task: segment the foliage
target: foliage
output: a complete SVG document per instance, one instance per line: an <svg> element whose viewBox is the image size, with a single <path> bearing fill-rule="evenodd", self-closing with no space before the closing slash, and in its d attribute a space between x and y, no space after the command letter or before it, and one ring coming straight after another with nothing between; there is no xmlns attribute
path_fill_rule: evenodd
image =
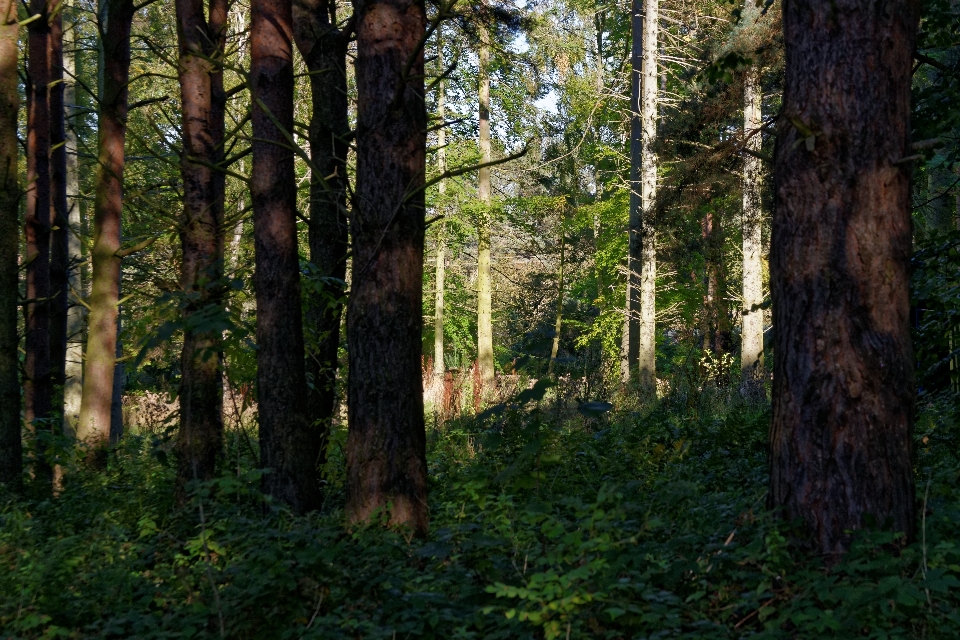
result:
<svg viewBox="0 0 960 640"><path fill-rule="evenodd" d="M239 438L228 434L228 462L219 480L193 488L193 502L181 512L172 508L172 472L157 436L130 436L112 453L107 474L71 468L59 498L35 502L4 501L0 515L0 623L5 638L580 638L851 638L952 638L960 631L960 550L953 537L960 520L960 505L951 486L960 467L954 444L956 427L921 421L918 498L926 508L919 541L907 545L883 531L866 532L841 564L829 569L794 543L791 529L764 512L767 406L744 403L735 393L702 399L692 412L689 398L668 396L653 410L577 413L539 386L478 419L462 419L430 433L431 533L424 541L374 527L348 530L342 524L338 453L334 447L328 503L322 513L299 518L265 500L257 489L260 476Z"/></svg>

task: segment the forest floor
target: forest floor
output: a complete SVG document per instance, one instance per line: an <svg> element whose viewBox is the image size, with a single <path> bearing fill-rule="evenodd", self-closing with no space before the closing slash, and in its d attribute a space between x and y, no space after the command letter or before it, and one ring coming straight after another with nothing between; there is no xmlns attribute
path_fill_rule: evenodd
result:
<svg viewBox="0 0 960 640"><path fill-rule="evenodd" d="M924 408L917 426L917 492L923 511L917 540L908 544L881 530L860 534L852 552L831 569L794 542L789 527L765 512L768 406L739 400L735 390L666 398L653 410L617 410L595 418L559 410L549 400L511 405L484 420L464 418L429 432L431 533L422 541L377 527L348 530L342 522L342 432L332 443L327 505L322 513L299 518L262 498L250 448L239 434L228 433L231 461L218 481L196 488L190 508L177 511L173 505L173 475L163 435L130 435L111 457L107 473L72 470L58 499L0 502L0 638L484 638L960 638L960 498L956 414L940 405Z"/></svg>

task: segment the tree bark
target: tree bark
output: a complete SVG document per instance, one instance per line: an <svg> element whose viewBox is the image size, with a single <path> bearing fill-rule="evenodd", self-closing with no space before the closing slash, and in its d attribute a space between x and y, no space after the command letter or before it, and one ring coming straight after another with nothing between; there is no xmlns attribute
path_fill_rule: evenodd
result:
<svg viewBox="0 0 960 640"><path fill-rule="evenodd" d="M312 422L310 447L319 471L326 462L326 450L337 401L336 382L348 245L348 224L346 214L346 160L349 149L347 141L349 133L346 53L350 35L337 27L336 4L333 0L294 0L294 38L310 74L312 105L309 140L312 166L311 175L309 240L310 260L323 280L320 295L311 295L306 302L306 337L307 418Z"/></svg>
<svg viewBox="0 0 960 640"><path fill-rule="evenodd" d="M24 419L38 437L34 465L34 476L44 484L52 480L52 468L46 459L46 449L42 442L41 433L50 431L49 425L42 422L50 418L53 406L53 373L50 346L51 282L50 275L51 205L50 173L51 121L49 90L51 76L49 12L46 0L31 0L30 15L40 15L28 26L27 89L27 178L25 222L26 260L25 348Z"/></svg>
<svg viewBox="0 0 960 640"><path fill-rule="evenodd" d="M83 289L81 263L83 259L80 238L82 223L79 187L79 167L77 151L77 131L72 119L76 108L76 87L75 16L73 12L74 0L66 0L68 25L64 30L64 103L66 127L65 149L66 153L66 191L68 218L68 296L79 296ZM67 344L65 356L63 430L70 437L75 436L79 417L82 388L84 308L80 303L69 304L66 332Z"/></svg>
<svg viewBox="0 0 960 640"><path fill-rule="evenodd" d="M123 201L124 150L128 107L128 86L130 62L130 37L134 6L132 0L100 0L101 73L102 79L98 123L98 172L94 207L91 288L88 334L80 416L77 437L95 450L105 448L111 438L111 423L118 334L121 258L119 253L121 241L121 217Z"/></svg>
<svg viewBox="0 0 960 640"><path fill-rule="evenodd" d="M437 394L435 400L440 399L445 370L444 343L444 310L446 242L446 221L441 219L437 237L437 250L435 270L434 359L434 386ZM446 83L441 80L437 87L437 116L439 124L437 146L437 169L439 176L446 172L446 129L444 125L446 116L446 106L445 97ZM446 215L446 180L441 180L438 184L438 215ZM442 26L437 28L437 47L438 67L442 74L445 70L443 50Z"/></svg>
<svg viewBox="0 0 960 640"><path fill-rule="evenodd" d="M178 499L183 503L187 499L186 484L191 481L207 481L214 477L223 437L222 333L211 320L223 307L223 274L225 173L213 168L223 160L225 98L222 67L217 61L223 58L226 39L227 0L210 0L208 18L204 13L204 0L175 0L179 53L179 81L181 92L183 143L181 167L184 190L184 205L180 223L182 258L181 286L188 301L183 311L185 328L181 363L180 408L180 427L177 443L178 460L177 479Z"/></svg>
<svg viewBox="0 0 960 640"><path fill-rule="evenodd" d="M17 123L19 106L18 82L18 33L17 4L12 0L0 0L0 482L19 492L22 482L22 453L17 325L19 232L18 207L19 200Z"/></svg>
<svg viewBox="0 0 960 640"><path fill-rule="evenodd" d="M659 0L645 0L643 50L642 117L643 141L642 152L641 191L642 209L641 234L640 313L638 332L638 382L641 393L652 397L656 390L656 298L656 242L657 158L654 148L657 136L658 114L658 44Z"/></svg>
<svg viewBox="0 0 960 640"><path fill-rule="evenodd" d="M271 470L263 479L263 491L300 513L319 508L322 496L316 474L317 459L313 443L316 439L306 413L306 387L296 217L296 192L294 156L287 138L293 132L293 41L291 0L263 0L252 4L251 31L251 86L253 101L253 172L250 184L253 203L256 264L255 280L257 307L257 372L261 457L262 466Z"/></svg>
<svg viewBox="0 0 960 640"><path fill-rule="evenodd" d="M625 317L621 351L621 377L624 384L629 383L632 373L636 369L639 355L640 275L642 260L642 170L643 126L641 96L643 73L643 14L643 0L631 0L631 29L632 37L631 60L631 127L630 150L631 169L629 211Z"/></svg>
<svg viewBox="0 0 960 640"><path fill-rule="evenodd" d="M919 2L898 0L879 7L864 0L841 0L831 4L794 0L784 5L783 19L786 50L786 80L775 155L776 196L771 252L773 309L776 332L772 422L770 436L770 505L788 519L803 518L817 548L824 554L840 554L850 546L849 531L869 526L872 521L912 537L915 525L915 499L911 458L915 387L909 321L908 264L911 249L910 166L897 161L910 154L911 65L919 18Z"/></svg>
<svg viewBox="0 0 960 640"><path fill-rule="evenodd" d="M63 417L68 314L69 304L69 240L70 234L67 198L67 150L66 145L63 34L63 2L59 0L48 0L51 9L50 32L48 43L50 71L49 103L51 147L50 155L51 221L51 263L50 267L51 285L50 344L53 394L53 413ZM55 432L62 433L62 429L58 427Z"/></svg>
<svg viewBox="0 0 960 640"><path fill-rule="evenodd" d="M760 307L763 301L762 266L762 208L761 204L762 168L760 159L749 153L743 153L743 180L742 229L742 295L743 299L741 345L741 370L744 382L755 383L759 381L763 370L763 311ZM754 64L747 69L744 81L744 150L759 153L762 140L760 129L762 123L761 100L762 96L759 85L759 72ZM754 0L746 0L744 12L749 20L757 13Z"/></svg>
<svg viewBox="0 0 960 640"><path fill-rule="evenodd" d="M385 510L391 524L405 525L424 535L428 526L427 487L421 365L426 120L421 40L426 22L424 0L357 0L355 7L357 23L357 182L351 230L354 248L352 287L347 320L349 355L349 430L347 446L347 515L351 522L368 521L379 510Z"/></svg>
<svg viewBox="0 0 960 640"><path fill-rule="evenodd" d="M478 364L480 368L482 387L492 389L495 382L495 372L492 329L491 238L490 208L491 204L491 174L490 167L481 167L478 172L478 193L481 209L477 225L478 248L477 305ZM489 163L492 158L489 111L490 101L490 86L489 63L490 52L489 31L483 21L483 16L478 27L480 41L479 50L479 145L481 165Z"/></svg>

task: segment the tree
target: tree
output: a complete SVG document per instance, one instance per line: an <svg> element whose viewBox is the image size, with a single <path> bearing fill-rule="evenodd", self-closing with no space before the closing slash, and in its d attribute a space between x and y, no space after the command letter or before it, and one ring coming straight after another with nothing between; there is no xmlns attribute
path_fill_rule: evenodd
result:
<svg viewBox="0 0 960 640"><path fill-rule="evenodd" d="M209 480L214 477L216 462L222 447L223 428L222 335L216 317L222 311L225 174L218 167L223 159L225 97L222 66L226 37L228 1L210 0L208 14L205 18L203 0L175 0L179 52L179 80L181 91L183 148L181 157L184 203L180 224L180 237L183 250L181 284L186 299L183 312L185 328L181 363L180 410L180 430L178 436L178 489L181 500L185 499L184 486L191 480Z"/></svg>
<svg viewBox="0 0 960 640"><path fill-rule="evenodd" d="M50 189L51 249L50 270L51 286L50 341L52 385L54 393L52 407L54 414L63 415L69 297L69 277L70 261L69 246L70 230L67 197L67 155L64 62L64 35L63 22L64 2L56 0L49 3L52 8L50 17L48 46L50 75L49 100L50 134ZM55 433L62 433L62 428L54 428Z"/></svg>
<svg viewBox="0 0 960 640"><path fill-rule="evenodd" d="M18 283L18 204L19 200L17 123L19 106L17 63L18 59L18 34L17 3L12 0L0 0L0 482L16 490L20 488L22 472L22 455L17 323Z"/></svg>
<svg viewBox="0 0 960 640"><path fill-rule="evenodd" d="M319 507L322 498L316 472L317 459L314 434L306 413L306 388L296 217L296 186L291 133L293 129L293 40L291 0L265 0L253 3L251 19L251 63L250 80L253 103L253 173L249 182L254 210L257 365L257 391L260 426L261 465L271 470L263 479L264 491L300 513Z"/></svg>
<svg viewBox="0 0 960 640"><path fill-rule="evenodd" d="M434 388L440 391L446 369L444 343L444 301L446 257L446 220L441 218L437 241L437 248L435 268L434 354ZM447 171L446 155L447 135L446 128L446 82L441 79L437 86L437 119L439 127L437 131L437 172L441 176ZM437 28L437 55L438 67L441 74L446 73L443 51L443 32L442 25ZM439 205L438 215L446 215L446 181L442 179L437 184Z"/></svg>
<svg viewBox="0 0 960 640"><path fill-rule="evenodd" d="M656 390L656 245L657 239L655 226L658 178L658 166L655 148L657 142L659 81L658 60L659 0L645 0L643 48L642 114L641 195L642 207L641 236L640 311L638 331L638 380L641 390L646 394L654 395Z"/></svg>
<svg viewBox="0 0 960 640"><path fill-rule="evenodd" d="M491 203L491 170L489 166L492 156L490 133L490 32L484 21L488 17L482 13L478 26L479 47L478 52L478 103L480 166L478 173L478 195L481 209L477 221L478 254L477 271L477 320L478 362L484 388L491 388L495 380L493 345L492 317L490 209Z"/></svg>
<svg viewBox="0 0 960 640"><path fill-rule="evenodd" d="M802 0L785 4L783 16L786 57L786 76L775 158L775 200L771 252L773 310L776 333L772 422L770 434L770 504L788 519L802 518L819 552L839 555L850 545L850 531L876 523L912 537L915 521L911 436L915 391L909 319L908 262L911 250L910 179L910 121L912 59L919 17L919 3L900 0L878 7L863 0L844 0L830 5Z"/></svg>
<svg viewBox="0 0 960 640"><path fill-rule="evenodd" d="M353 242L352 285L347 322L350 375L348 385L349 431L347 443L347 516L353 522L367 521L379 510L388 510L389 523L406 525L423 534L428 528L427 487L421 365L426 119L424 96L424 61L422 45L426 20L423 0L358 0L355 5L357 32L357 177L351 232Z"/></svg>
<svg viewBox="0 0 960 640"><path fill-rule="evenodd" d="M121 248L121 223L130 66L130 34L135 7L132 0L101 0L99 25L101 45L101 85L98 116L98 166L94 207L91 288L89 304L88 334L80 416L77 432L77 438L95 449L102 449L119 435L111 432L111 423L117 355L121 261L131 250Z"/></svg>
<svg viewBox="0 0 960 640"><path fill-rule="evenodd" d="M348 138L350 134L346 61L347 48L351 34L337 26L336 3L332 0L295 0L293 7L295 41L310 74L312 109L309 133L311 164L309 241L310 261L317 269L319 288L306 298L305 329L307 348L306 373L308 385L307 418L311 423L309 447L318 467L324 464L328 438L336 405L336 382L348 244L348 227L346 208Z"/></svg>
<svg viewBox="0 0 960 640"><path fill-rule="evenodd" d="M74 0L67 0L64 5L69 12L64 14L70 21L64 32L64 79L64 104L66 124L65 150L66 154L66 190L68 218L68 292L76 298L82 290L81 271L82 254L80 236L82 227L77 130L74 118L78 115L76 87L76 30L78 22L73 11ZM66 330L67 345L64 360L64 406L63 413L65 433L72 436L76 434L82 396L84 306L76 303L69 306Z"/></svg>
<svg viewBox="0 0 960 640"><path fill-rule="evenodd" d="M28 27L27 86L27 175L25 224L26 262L25 344L24 419L37 435L37 444L34 474L45 481L52 480L52 468L47 461L42 433L48 431L46 421L50 418L53 407L53 376L50 341L52 296L50 266L51 216L52 207L50 166L51 142L50 86L52 78L51 65L51 15L46 0L31 0L30 11L35 18Z"/></svg>
<svg viewBox="0 0 960 640"><path fill-rule="evenodd" d="M762 248L762 218L761 195L762 169L758 155L761 146L762 104L758 68L754 63L747 68L744 80L743 134L745 150L743 168L742 250L743 259L742 292L743 302L741 344L741 368L745 381L756 382L763 366L763 311L760 307L763 301L762 270L761 256ZM753 0L746 0L743 16L746 21L755 21L759 13Z"/></svg>
<svg viewBox="0 0 960 640"><path fill-rule="evenodd" d="M621 377L624 384L629 382L632 371L636 368L639 354L640 276L643 258L642 251L643 208L642 191L643 107L641 103L641 90L643 75L643 0L632 0L631 9L631 75L630 130L630 184L626 289L626 302L621 355Z"/></svg>

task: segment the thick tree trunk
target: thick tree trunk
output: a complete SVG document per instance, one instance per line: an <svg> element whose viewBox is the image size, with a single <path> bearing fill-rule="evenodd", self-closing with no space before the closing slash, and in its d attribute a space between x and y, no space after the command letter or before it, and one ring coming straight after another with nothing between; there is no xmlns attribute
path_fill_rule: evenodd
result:
<svg viewBox="0 0 960 640"><path fill-rule="evenodd" d="M49 88L51 77L49 13L46 0L32 0L30 6L31 14L41 16L31 22L28 29L27 88L27 178L25 222L26 262L25 348L24 415L26 423L33 428L38 437L34 473L44 484L52 478L52 467L46 462L46 450L40 439L41 432L50 431L48 422L53 406L53 375L50 345L51 282L50 277L51 206L50 171L51 122Z"/></svg>
<svg viewBox="0 0 960 640"><path fill-rule="evenodd" d="M624 384L629 382L632 374L636 369L639 355L640 279L642 259L642 223L643 219L642 180L642 168L643 128L641 96L643 70L643 0L632 0L631 11L631 28L632 38L631 61L631 130L630 149L631 171L629 213L625 319L624 323L621 350L621 377Z"/></svg>
<svg viewBox="0 0 960 640"><path fill-rule="evenodd" d="M491 243L491 222L490 215L491 196L490 167L481 167L478 172L478 193L481 209L477 225L478 246L477 307L478 360L483 388L492 389L495 382L495 371L493 347L492 322ZM478 30L480 39L479 56L479 145L481 164L490 163L492 156L489 113L490 93L489 58L490 52L489 31L481 21Z"/></svg>
<svg viewBox="0 0 960 640"><path fill-rule="evenodd" d="M641 183L642 215L641 238L640 309L638 333L638 382L642 394L653 396L656 389L656 335L655 331L656 305L656 239L657 159L654 149L656 143L658 119L658 46L659 0L645 0L643 52L642 115L643 137Z"/></svg>
<svg viewBox="0 0 960 640"><path fill-rule="evenodd" d="M306 412L306 387L296 217L296 191L294 157L287 138L293 132L293 36L291 0L263 0L252 4L251 33L251 86L253 101L253 171L250 184L253 203L256 263L255 282L257 306L257 372L261 457L262 466L271 470L263 479L263 491L301 513L320 507L322 497L316 471L315 436Z"/></svg>
<svg viewBox="0 0 960 640"><path fill-rule="evenodd" d="M850 531L875 523L912 536L915 525L915 500L911 458L911 436L915 389L909 321L908 262L911 249L910 166L897 161L909 154L911 65L918 24L919 2L901 0L877 6L864 0L840 0L834 4L795 0L785 4L783 17L786 51L786 79L775 160L776 197L771 252L773 309L776 334L772 422L770 436L770 504L788 520L802 517L822 554L841 554L850 544Z"/></svg>
<svg viewBox="0 0 960 640"><path fill-rule="evenodd" d="M209 17L205 17L203 0L177 0L175 4L179 50L179 82L181 90L183 145L181 171L184 187L184 205L180 223L180 235L183 252L181 286L188 299L184 312L185 330L181 364L180 409L180 429L177 442L178 462L177 478L178 500L186 501L186 484L191 481L207 481L214 477L217 459L222 449L223 428L222 333L210 327L209 318L223 306L223 226L225 173L212 168L223 160L225 98L222 67L215 61L222 58L226 39L227 0L210 0Z"/></svg>
<svg viewBox="0 0 960 640"><path fill-rule="evenodd" d="M743 159L742 249L742 295L743 299L741 345L741 370L744 381L752 384L758 382L763 370L763 310L759 308L763 301L762 270L761 256L762 252L762 211L761 200L762 170L760 158L744 152ZM744 129L745 149L756 153L760 151L762 139L760 129L762 124L761 97L758 68L752 64L747 70L744 82ZM745 12L750 11L755 6L753 0L747 0Z"/></svg>
<svg viewBox="0 0 960 640"><path fill-rule="evenodd" d="M128 105L128 86L130 62L130 37L134 6L132 0L101 0L100 9L102 82L98 123L98 170L94 209L90 309L80 417L77 438L97 450L105 447L111 440L111 423L117 347L121 266L121 216L123 200L124 151Z"/></svg>
<svg viewBox="0 0 960 640"><path fill-rule="evenodd" d="M77 151L77 132L72 119L76 105L76 88L75 15L73 11L73 0L68 0L65 4L69 12L66 16L69 20L64 32L64 102L66 126L65 148L66 152L66 189L68 220L68 291L68 300L79 295L83 289L81 274L82 252L80 238L82 224L79 185L79 167ZM75 436L79 417L82 391L84 307L78 303L69 304L66 332L67 342L64 375L64 432L70 436Z"/></svg>
<svg viewBox="0 0 960 640"><path fill-rule="evenodd" d="M17 491L22 487L22 455L17 323L19 234L18 229L18 205L19 201L17 123L19 104L17 63L18 59L18 36L17 3L12 0L0 0L0 482Z"/></svg>
<svg viewBox="0 0 960 640"><path fill-rule="evenodd" d="M310 73L312 104L309 142L313 167L311 173L309 242L311 262L323 279L321 295L311 295L306 302L306 375L309 388L307 399L307 418L313 424L309 446L319 472L326 461L326 448L337 402L336 380L338 367L338 355L348 248L348 224L346 215L346 163L349 133L346 62L347 45L350 35L337 28L336 3L332 0L295 0L293 9L295 21L294 32L297 45Z"/></svg>
<svg viewBox="0 0 960 640"><path fill-rule="evenodd" d="M357 183L351 230L354 249L352 287L348 313L349 377L349 432L347 446L347 516L353 522L367 521L379 510L389 510L389 523L406 525L421 534L428 530L427 485L421 366L426 121L423 52L419 45L426 26L424 0L358 0L355 5L357 24Z"/></svg>
<svg viewBox="0 0 960 640"><path fill-rule="evenodd" d="M51 75L49 92L50 134L51 149L50 156L51 219L52 226L51 241L51 300L50 333L51 365L53 390L53 413L63 416L69 297L69 269L70 265L69 246L70 231L67 198L67 150L66 146L63 32L63 3L58 0L51 0L49 5L53 14L50 21L50 34L48 46Z"/></svg>

